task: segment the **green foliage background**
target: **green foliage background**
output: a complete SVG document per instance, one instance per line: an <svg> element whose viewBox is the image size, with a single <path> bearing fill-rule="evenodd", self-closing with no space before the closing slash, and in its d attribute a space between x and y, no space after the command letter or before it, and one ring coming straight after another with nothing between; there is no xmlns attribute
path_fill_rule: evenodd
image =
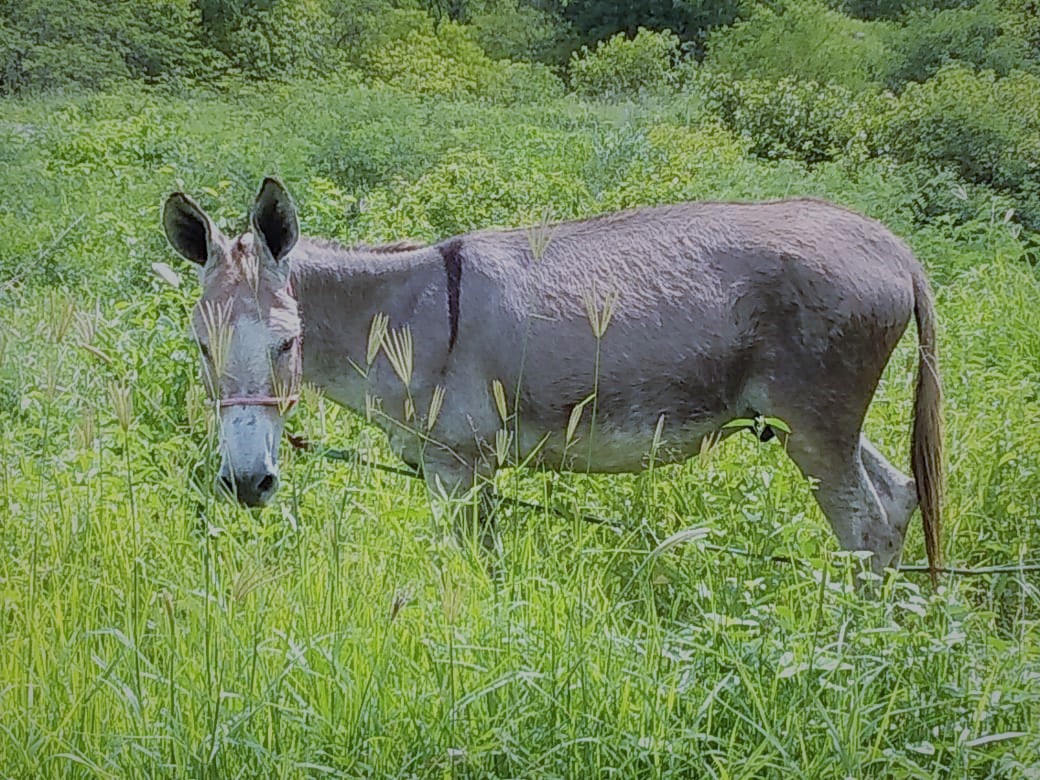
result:
<svg viewBox="0 0 1040 780"><path fill-rule="evenodd" d="M947 578L936 593L910 572L886 582L876 602L852 591L858 560L839 553L803 479L775 447L735 439L689 464L620 477L503 473L499 489L560 511L511 510L501 519L502 552L490 558L453 542L449 507L432 513L422 487L365 465L285 452L285 486L272 508L254 514L214 499L213 421L201 392L186 318L196 292L193 272L175 263L159 228L159 204L172 189L185 189L234 234L263 174L278 173L296 196L305 232L346 241L431 240L490 225L515 225L685 199L829 198L879 218L912 243L937 287L949 441L948 559L965 566L1037 561L1040 542L1039 382L1040 34L1036 1L780 0L622 4L572 0L145 0L0 0L0 643L0 777L1036 777L1040 769L1040 597L1036 572ZM914 350L909 336L888 367L866 429L897 465L905 466ZM313 440L393 462L381 434L312 394L290 425ZM150 270L160 260L183 275L176 287ZM904 560L921 560L923 544L914 526ZM611 528L581 522L588 512L615 521Z"/></svg>

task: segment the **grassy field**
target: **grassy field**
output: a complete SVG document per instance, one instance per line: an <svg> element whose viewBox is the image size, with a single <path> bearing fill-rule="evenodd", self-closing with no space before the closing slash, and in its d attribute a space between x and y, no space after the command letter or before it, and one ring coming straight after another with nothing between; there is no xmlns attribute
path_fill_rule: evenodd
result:
<svg viewBox="0 0 1040 780"><path fill-rule="evenodd" d="M0 422L0 777L135 777L1040 777L1040 576L945 577L936 592L919 573L890 578L879 601L864 600L851 589L859 561L839 553L806 484L777 446L737 436L699 460L630 477L504 473L501 491L563 511L512 510L501 520L502 554L489 559L456 544L445 522L433 517L420 484L363 465L289 453L280 497L262 513L243 510L213 498L213 431L186 325L196 281L165 246L158 218L163 195L184 187L234 233L262 174L280 174L296 195L305 232L344 240L431 239L466 229L688 198L754 198L810 193L845 203L886 221L916 248L936 282L947 402L949 485L945 554L958 566L1009 564L1040 559L1040 314L1040 281L1017 230L996 206L966 223L918 221L912 187L900 169L877 161L805 165L757 160L688 96L609 106L564 98L546 105L423 102L389 91L332 83L243 90L235 97L134 93L0 102ZM867 421L869 434L895 463L906 469L915 349L907 336L889 367ZM382 436L311 393L289 427L324 445L354 447L391 464ZM151 272L153 261L172 263L185 277L176 287ZM921 562L924 544L915 519L904 562ZM611 519L613 528L583 523L583 512Z"/></svg>

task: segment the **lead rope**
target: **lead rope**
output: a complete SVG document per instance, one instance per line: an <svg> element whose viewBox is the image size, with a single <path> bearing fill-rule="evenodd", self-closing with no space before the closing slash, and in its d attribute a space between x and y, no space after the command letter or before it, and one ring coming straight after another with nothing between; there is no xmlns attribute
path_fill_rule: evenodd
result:
<svg viewBox="0 0 1040 780"><path fill-rule="evenodd" d="M327 459L351 463L391 474L422 480L421 474L413 469L388 465L368 458L355 449L341 449L325 448L318 451L304 436L296 436L287 432L286 437L293 448L302 451L315 452ZM973 568L952 566L936 568L937 573L959 576L978 576L1004 574L1017 574L1040 571L1040 562L1029 562L1020 564L999 565ZM785 555L764 555L740 548L703 543L698 546L709 550L757 560L801 566L806 564L802 561ZM495 493L495 500L508 505L530 510L547 511L564 519L571 519L573 515L557 508ZM579 517L583 522L609 528L618 533L634 532L639 529L592 515L583 514ZM898 567L900 573L930 573L928 564L906 564Z"/></svg>

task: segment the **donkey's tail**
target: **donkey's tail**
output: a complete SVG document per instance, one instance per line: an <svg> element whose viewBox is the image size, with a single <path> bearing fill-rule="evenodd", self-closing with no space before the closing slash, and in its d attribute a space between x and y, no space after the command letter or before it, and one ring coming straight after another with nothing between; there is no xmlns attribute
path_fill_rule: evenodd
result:
<svg viewBox="0 0 1040 780"><path fill-rule="evenodd" d="M919 361L914 406L914 415L911 442L911 464L921 514L930 575L934 586L942 561L941 534L942 527L941 514L944 493L942 391L937 356L934 302L930 286L920 266L913 271L914 313L918 331L918 353Z"/></svg>

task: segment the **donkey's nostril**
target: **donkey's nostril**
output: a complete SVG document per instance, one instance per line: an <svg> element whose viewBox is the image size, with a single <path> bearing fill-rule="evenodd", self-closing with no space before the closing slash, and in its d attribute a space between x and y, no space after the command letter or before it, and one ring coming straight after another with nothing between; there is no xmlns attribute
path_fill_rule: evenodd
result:
<svg viewBox="0 0 1040 780"><path fill-rule="evenodd" d="M275 475L268 473L261 479L257 485L257 490L261 495L273 488L275 483Z"/></svg>
<svg viewBox="0 0 1040 780"><path fill-rule="evenodd" d="M236 491L232 480L229 474L221 474L219 478L221 485L229 494L234 495Z"/></svg>

